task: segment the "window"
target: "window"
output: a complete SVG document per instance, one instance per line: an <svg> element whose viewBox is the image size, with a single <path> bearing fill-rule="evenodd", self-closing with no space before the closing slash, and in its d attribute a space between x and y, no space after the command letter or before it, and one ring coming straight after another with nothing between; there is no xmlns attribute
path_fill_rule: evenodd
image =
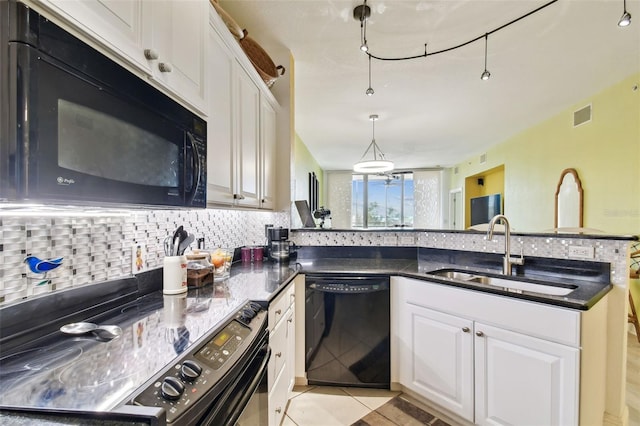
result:
<svg viewBox="0 0 640 426"><path fill-rule="evenodd" d="M364 228L381 227L413 227L414 203L414 184L412 171L399 173L380 175L352 175L352 209L351 226Z"/></svg>

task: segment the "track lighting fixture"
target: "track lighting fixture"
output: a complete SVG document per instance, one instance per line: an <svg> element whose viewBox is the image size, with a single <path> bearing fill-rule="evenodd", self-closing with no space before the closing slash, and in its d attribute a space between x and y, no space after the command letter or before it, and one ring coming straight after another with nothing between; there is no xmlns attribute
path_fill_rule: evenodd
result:
<svg viewBox="0 0 640 426"><path fill-rule="evenodd" d="M366 20L370 17L371 13L370 7L366 5L366 0L364 0L364 3L354 8L353 15L354 19L359 20L361 25L361 41L360 50L364 52L368 52L368 47L366 35Z"/></svg>
<svg viewBox="0 0 640 426"><path fill-rule="evenodd" d="M360 49L369 56L369 86L365 93L372 96L374 92L371 86L371 58L384 61L398 61L422 58L447 52L461 48L484 38L485 40L485 69L481 76L481 80L488 80L491 75L487 68L487 50L488 36L501 30L529 16L534 14L551 5L559 0L552 0L535 9L484 34L457 45L431 52L427 52L426 43L424 53L418 55L403 57L386 57L378 56L372 53L368 44L366 33L367 21L371 14L371 9L367 4L367 0L364 0L363 4L356 6L353 10L353 18L361 23L361 40ZM626 10L626 2L623 16L618 24L622 26L628 25L630 21L630 15Z"/></svg>
<svg viewBox="0 0 640 426"><path fill-rule="evenodd" d="M369 85L365 93L367 94L365 95L372 96L374 93L374 89L372 88L371 81L371 58L369 55L368 59L368 63L369 69L368 67L369 75Z"/></svg>
<svg viewBox="0 0 640 426"><path fill-rule="evenodd" d="M488 38L488 34L485 34L485 44L484 65L484 70L482 74L481 75L481 79L485 81L489 79L491 75L489 71L487 69L487 52Z"/></svg>
<svg viewBox="0 0 640 426"><path fill-rule="evenodd" d="M375 121L379 118L377 114L372 114L369 118L372 122L372 140L359 162L355 163L353 167L354 172L367 174L372 173L379 173L391 171L394 167L394 163L385 159L385 156L378 146L375 140ZM373 160L366 160L365 158L370 151L373 150Z"/></svg>
<svg viewBox="0 0 640 426"><path fill-rule="evenodd" d="M618 23L618 26L623 27L630 25L631 21L631 15L627 12L626 7L626 0L623 0L623 13Z"/></svg>

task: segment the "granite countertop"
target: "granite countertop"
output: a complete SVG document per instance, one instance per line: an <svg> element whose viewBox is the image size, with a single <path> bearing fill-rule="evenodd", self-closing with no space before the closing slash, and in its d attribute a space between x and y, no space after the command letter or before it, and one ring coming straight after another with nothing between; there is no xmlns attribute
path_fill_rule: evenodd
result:
<svg viewBox="0 0 640 426"><path fill-rule="evenodd" d="M549 295L531 291L507 289L480 283L455 280L431 274L439 269L453 269L493 275L501 277L501 256L497 257L493 254L474 254L445 250L422 250L418 256L414 251L414 258L389 258L376 253L367 257L351 257L364 255L364 253L352 252L340 257L304 257L297 260L301 273L308 274L353 275L373 275L377 274L401 276L416 279L524 300L537 302L579 310L588 310L610 291L612 287L608 277L608 271L594 262L569 262L556 260L552 262L530 258L525 260L526 268L516 269L518 275L511 278L517 281L556 285L560 287L575 286L575 290L565 296ZM319 252L314 255L334 256L335 253ZM557 264L557 267L551 267L547 263Z"/></svg>

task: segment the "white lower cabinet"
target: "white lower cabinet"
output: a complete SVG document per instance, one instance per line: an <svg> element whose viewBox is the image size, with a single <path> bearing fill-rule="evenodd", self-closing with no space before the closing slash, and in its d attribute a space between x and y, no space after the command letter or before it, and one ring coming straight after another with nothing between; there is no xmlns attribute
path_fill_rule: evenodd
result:
<svg viewBox="0 0 640 426"><path fill-rule="evenodd" d="M392 359L393 381L464 419L479 425L577 425L579 416L580 340L579 312L411 279L393 277L392 282ZM555 327L544 329L539 323L545 323L550 315L556 319Z"/></svg>
<svg viewBox="0 0 640 426"><path fill-rule="evenodd" d="M578 411L579 349L550 342L480 323L475 323L475 422L484 425L578 425Z"/></svg>
<svg viewBox="0 0 640 426"><path fill-rule="evenodd" d="M283 420L290 392L293 388L295 355L295 312L294 301L295 297L293 281L269 304L269 343L271 350L271 357L269 361L267 374L269 394L268 401L270 426L280 425Z"/></svg>
<svg viewBox="0 0 640 426"><path fill-rule="evenodd" d="M468 420L473 421L474 380L473 375L473 339L472 335L473 321L440 312L410 303L404 302L400 308L398 319L401 332L399 336L403 345L398 352L399 376L400 383L419 394Z"/></svg>

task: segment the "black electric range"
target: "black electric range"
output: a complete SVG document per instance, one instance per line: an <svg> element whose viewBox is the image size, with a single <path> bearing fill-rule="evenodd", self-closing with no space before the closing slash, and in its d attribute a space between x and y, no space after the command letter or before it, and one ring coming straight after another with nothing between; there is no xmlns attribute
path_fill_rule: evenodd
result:
<svg viewBox="0 0 640 426"><path fill-rule="evenodd" d="M148 385L162 387L162 377L181 367L181 361L216 339L225 346L214 354L209 344L210 360L200 361L203 369L217 374L235 362L241 349L237 344L247 337L254 339L259 330L250 336L252 329L266 328L266 311L262 315L264 324L254 324L246 314L247 299L234 297L222 284L194 289L180 295L164 295L160 292L154 292L89 320L102 324L112 324L121 327L123 335L111 340L89 333L78 337L56 332L16 348L10 354L2 353L0 360L0 406L2 423L11 419L7 411L9 407L48 412L91 412L130 411L131 407L123 407L126 403L135 405L132 396ZM168 411L175 410L173 401L160 407ZM192 388L201 382L191 380ZM231 335L234 342L226 342ZM171 414L166 419L171 423Z"/></svg>

